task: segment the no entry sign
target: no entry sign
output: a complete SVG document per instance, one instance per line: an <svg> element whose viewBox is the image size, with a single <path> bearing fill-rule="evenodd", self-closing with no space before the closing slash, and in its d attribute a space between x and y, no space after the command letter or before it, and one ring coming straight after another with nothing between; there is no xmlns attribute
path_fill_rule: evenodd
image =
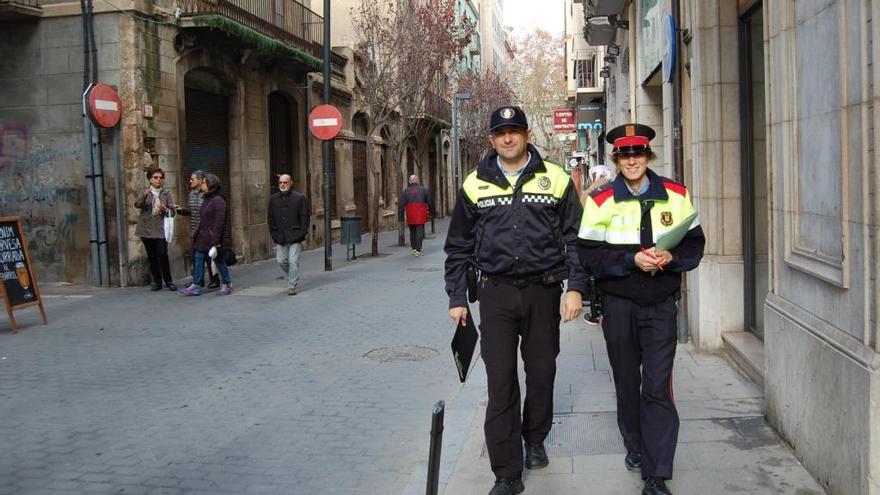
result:
<svg viewBox="0 0 880 495"><path fill-rule="evenodd" d="M309 127L314 136L318 139L324 141L334 139L339 133L342 128L342 115L336 107L331 105L319 105L312 110L309 117Z"/></svg>
<svg viewBox="0 0 880 495"><path fill-rule="evenodd" d="M85 96L88 115L95 125L104 128L111 128L117 125L121 117L121 101L115 89L104 83L96 83L88 89Z"/></svg>

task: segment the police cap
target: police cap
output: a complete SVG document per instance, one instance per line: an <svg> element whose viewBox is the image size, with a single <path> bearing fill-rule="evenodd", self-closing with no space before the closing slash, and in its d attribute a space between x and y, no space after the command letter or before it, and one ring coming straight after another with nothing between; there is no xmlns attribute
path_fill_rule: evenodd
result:
<svg viewBox="0 0 880 495"><path fill-rule="evenodd" d="M528 125L526 116L523 110L516 106L502 106L494 111L491 115L489 131L493 132L502 127L511 127L524 129L528 129Z"/></svg>
<svg viewBox="0 0 880 495"><path fill-rule="evenodd" d="M606 133L606 140L613 145L612 154L617 155L628 155L645 153L651 151L650 142L656 135L655 131L646 125L635 123L629 123L614 128Z"/></svg>

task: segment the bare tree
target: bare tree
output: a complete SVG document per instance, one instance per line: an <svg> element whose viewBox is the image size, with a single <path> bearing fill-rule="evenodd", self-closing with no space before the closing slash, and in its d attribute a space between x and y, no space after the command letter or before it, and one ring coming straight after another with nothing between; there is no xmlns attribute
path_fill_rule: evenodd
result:
<svg viewBox="0 0 880 495"><path fill-rule="evenodd" d="M516 55L511 67L511 84L521 106L530 119L530 126L535 134L535 144L545 148L543 152L548 158L559 159L562 155L564 145L553 138L551 117L554 109L566 107L566 91L564 41L563 36L555 36L538 28L531 34L518 40L516 44Z"/></svg>
<svg viewBox="0 0 880 495"><path fill-rule="evenodd" d="M396 189L401 190L406 181L404 163L407 143L418 138L420 131L429 133L437 122L425 113L426 103L431 95L447 91L442 76L447 65L459 59L470 40L474 27L469 21L455 19L455 0L428 0L421 2L374 1L364 0L353 13L353 29L357 38L356 67L359 84L356 93L371 113L368 123L368 137L378 128L387 125L387 138L396 158ZM374 195L373 254L378 254L378 195ZM368 155L368 166L377 184L380 172L370 151ZM399 244L404 245L402 222L399 229Z"/></svg>
<svg viewBox="0 0 880 495"><path fill-rule="evenodd" d="M507 81L496 72L492 70L485 70L481 72L469 72L462 75L459 79L459 90L471 92L471 98L461 103L459 115L460 129L460 145L465 167L469 167L476 163L488 149L487 139L489 119L492 111L501 106L513 104L514 100L514 95Z"/></svg>

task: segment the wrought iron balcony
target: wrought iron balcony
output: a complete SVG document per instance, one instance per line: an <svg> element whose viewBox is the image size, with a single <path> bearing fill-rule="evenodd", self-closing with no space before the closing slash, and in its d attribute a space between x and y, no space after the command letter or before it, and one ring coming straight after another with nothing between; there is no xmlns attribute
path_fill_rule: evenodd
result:
<svg viewBox="0 0 880 495"><path fill-rule="evenodd" d="M452 110L451 103L444 98L430 91L426 96L424 106L425 104L425 113L428 115L444 121L447 123L451 123L452 117Z"/></svg>
<svg viewBox="0 0 880 495"><path fill-rule="evenodd" d="M0 20L9 19L31 17L38 17L42 15L42 11L41 6L38 0L0 0Z"/></svg>
<svg viewBox="0 0 880 495"><path fill-rule="evenodd" d="M322 58L323 28L323 18L296 0L179 0L182 18L206 15L220 15L237 22L260 33L284 42L293 47L306 52L318 58Z"/></svg>

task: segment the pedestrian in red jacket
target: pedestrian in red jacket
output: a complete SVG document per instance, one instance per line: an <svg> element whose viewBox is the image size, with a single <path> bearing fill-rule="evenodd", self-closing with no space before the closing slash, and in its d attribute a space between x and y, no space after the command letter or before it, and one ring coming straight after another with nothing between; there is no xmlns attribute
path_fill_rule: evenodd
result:
<svg viewBox="0 0 880 495"><path fill-rule="evenodd" d="M419 177L414 174L409 177L408 185L401 195L399 203L398 220L402 222L405 216L410 232L410 240L413 256L422 256L422 246L425 235L424 225L435 213L433 198L427 188L419 184Z"/></svg>

